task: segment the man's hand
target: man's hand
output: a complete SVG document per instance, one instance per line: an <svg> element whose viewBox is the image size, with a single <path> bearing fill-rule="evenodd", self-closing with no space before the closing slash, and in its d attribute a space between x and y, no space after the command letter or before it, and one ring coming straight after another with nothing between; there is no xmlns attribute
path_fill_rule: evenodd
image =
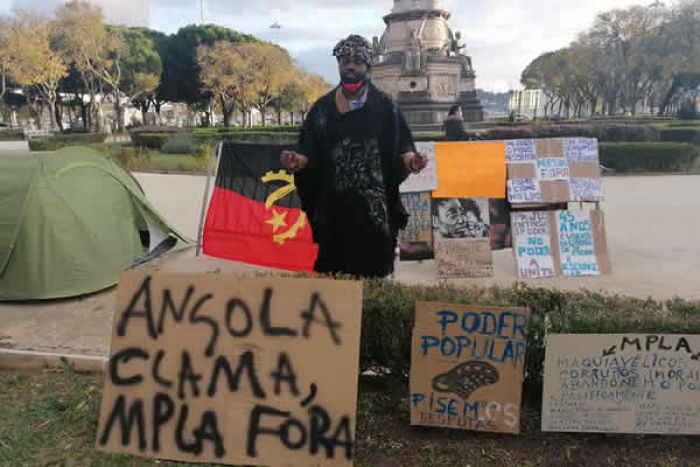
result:
<svg viewBox="0 0 700 467"><path fill-rule="evenodd" d="M280 160L284 168L293 173L306 168L309 162L307 157L294 151L284 150L281 154Z"/></svg>
<svg viewBox="0 0 700 467"><path fill-rule="evenodd" d="M408 170L413 173L416 174L422 171L427 165L428 160L427 156L421 153L412 151L404 154L402 156L403 161Z"/></svg>

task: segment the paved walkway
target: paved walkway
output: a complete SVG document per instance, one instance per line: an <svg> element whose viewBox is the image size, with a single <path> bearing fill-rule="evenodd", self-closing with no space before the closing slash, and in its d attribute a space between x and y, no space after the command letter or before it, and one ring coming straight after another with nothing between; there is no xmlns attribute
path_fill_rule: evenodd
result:
<svg viewBox="0 0 700 467"><path fill-rule="evenodd" d="M676 296L700 301L700 280L697 274L700 258L698 243L700 228L700 176L655 176L649 177L617 177L604 179L607 200L604 204L610 252L614 271L608 277L530 281L533 285L566 289L585 288L632 296L666 299ZM105 356L108 351L112 309L116 292L112 289L101 293L80 299L36 304L0 303L0 348ZM162 214L186 235L195 239L205 177L139 174L138 177L149 197ZM152 263L147 267L176 272L226 272L249 273L257 268L219 260L194 258L193 250L189 250ZM510 251L501 251L494 255L496 273L494 278L456 281L468 285L512 284L515 280L515 263ZM420 263L403 263L399 268L397 279L407 283L435 283L434 261Z"/></svg>
<svg viewBox="0 0 700 467"><path fill-rule="evenodd" d="M4 141L0 143L0 155L4 151L10 151L14 152L21 151L29 151L28 141Z"/></svg>
<svg viewBox="0 0 700 467"><path fill-rule="evenodd" d="M605 213L609 248L613 271L612 275L590 278L565 278L525 281L538 286L577 290L583 287L596 290L603 289L617 294L665 299L679 296L684 298L700 300L700 279L697 275L700 263L700 176L648 176L608 177L604 179L606 201L601 205ZM186 235L195 239L206 177L196 176L139 174L138 178L150 199L165 217ZM495 277L457 281L465 284L510 284L517 280L515 261L510 250L494 253ZM432 260L421 263L401 263L396 279L410 283L435 283L435 265Z"/></svg>

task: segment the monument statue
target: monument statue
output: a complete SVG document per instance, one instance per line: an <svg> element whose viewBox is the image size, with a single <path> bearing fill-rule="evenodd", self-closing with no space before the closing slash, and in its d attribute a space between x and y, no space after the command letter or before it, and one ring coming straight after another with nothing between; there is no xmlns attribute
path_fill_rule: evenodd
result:
<svg viewBox="0 0 700 467"><path fill-rule="evenodd" d="M483 121L483 108L476 97L475 80L476 76L471 58L468 54L461 32L453 32L448 23L451 14L442 7L442 0L394 0L391 12L383 18L387 27L380 39L374 38L373 43L375 54L372 71L373 80L377 86L394 97L413 130L438 131L450 107L455 104L460 105L466 122Z"/></svg>
<svg viewBox="0 0 700 467"><path fill-rule="evenodd" d="M472 58L465 53L462 53L462 50L466 48L466 45L461 41L462 37L461 32L457 31L454 35L453 45L452 49L455 54L455 56L459 57L462 61L465 71L469 72L473 72L472 63Z"/></svg>
<svg viewBox="0 0 700 467"><path fill-rule="evenodd" d="M451 41L451 50L456 57L462 55L462 50L467 46L462 43L461 38L461 32L459 31L455 32L453 36L450 29Z"/></svg>
<svg viewBox="0 0 700 467"><path fill-rule="evenodd" d="M422 43L419 30L411 29L410 36L410 49L406 52L405 69L408 71L416 71L422 69Z"/></svg>
<svg viewBox="0 0 700 467"><path fill-rule="evenodd" d="M382 54L380 42L378 36L374 36L372 39L372 43L373 55L374 57L378 57Z"/></svg>

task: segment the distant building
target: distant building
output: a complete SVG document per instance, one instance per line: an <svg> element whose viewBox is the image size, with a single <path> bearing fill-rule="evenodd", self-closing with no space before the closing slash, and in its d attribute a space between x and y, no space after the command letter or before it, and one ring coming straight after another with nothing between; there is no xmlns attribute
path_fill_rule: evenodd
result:
<svg viewBox="0 0 700 467"><path fill-rule="evenodd" d="M513 90L509 91L508 110L509 113L515 113L516 116L523 118L531 119L552 115L544 115L547 113L551 113L551 111L547 112L547 107L550 102L548 98L541 89L525 89L523 90Z"/></svg>
<svg viewBox="0 0 700 467"><path fill-rule="evenodd" d="M480 89L477 89L477 96L481 103L484 109L484 114L486 119L494 119L507 117L509 112L508 107L509 96L508 92L492 92Z"/></svg>
<svg viewBox="0 0 700 467"><path fill-rule="evenodd" d="M603 103L599 100L595 109L591 108L591 102L584 102L580 107L567 109L558 99L550 99L542 89L523 89L509 91L508 102L508 113L514 113L518 119L528 119L554 117L558 116L566 118L580 116L585 118L594 115L599 116L604 115ZM659 103L645 97L638 102L634 113L636 117L657 115ZM667 113L673 115L677 114L684 99L678 97L668 106ZM631 116L633 112L618 105L615 116ZM695 94L697 108L700 109L700 86Z"/></svg>

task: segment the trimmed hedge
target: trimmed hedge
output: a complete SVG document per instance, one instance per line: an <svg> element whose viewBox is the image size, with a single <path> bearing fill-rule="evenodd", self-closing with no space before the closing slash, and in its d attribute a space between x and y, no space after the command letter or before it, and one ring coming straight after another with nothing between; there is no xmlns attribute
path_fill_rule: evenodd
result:
<svg viewBox="0 0 700 467"><path fill-rule="evenodd" d="M597 138L602 142L636 141L659 142L659 130L649 125L613 124L577 124L501 126L476 131L472 130L466 131L466 137L471 140L498 140L571 137L584 137ZM299 126L282 126L277 127L233 128L198 128L191 130L195 141L211 144L219 140L260 142L265 141L275 142L279 141L298 140ZM136 146L160 150L172 131L166 132L153 132L132 131L132 139ZM432 133L415 133L415 141L443 141L445 136L440 132Z"/></svg>
<svg viewBox="0 0 700 467"><path fill-rule="evenodd" d="M236 142L267 143L275 144L278 143L290 144L298 142L299 133L293 132L259 132L247 131L245 132L238 132L224 133L213 135L208 135L194 134L194 140L196 143L214 145L222 140Z"/></svg>
<svg viewBox="0 0 700 467"><path fill-rule="evenodd" d="M654 142L659 140L659 132L656 128L646 125L611 124L568 124L566 125L544 125L516 127L496 127L480 134L480 139L493 140L546 138L575 137L583 137L596 138L602 142L639 141Z"/></svg>
<svg viewBox="0 0 700 467"><path fill-rule="evenodd" d="M600 160L602 165L617 172L673 172L688 171L700 154L697 146L686 143L601 143L600 148Z"/></svg>
<svg viewBox="0 0 700 467"><path fill-rule="evenodd" d="M190 154L193 152L194 148L193 138L191 134L187 133L176 133L170 135L166 141L162 144L161 151L170 154Z"/></svg>
<svg viewBox="0 0 700 467"><path fill-rule="evenodd" d="M170 134L175 133L187 132L189 130L186 128L167 126L139 126L137 127L133 127L129 129L129 133L133 135L133 134L144 133L166 133Z"/></svg>
<svg viewBox="0 0 700 467"><path fill-rule="evenodd" d="M467 140L505 140L547 138L580 137L596 138L602 142L638 141L643 142L655 142L659 140L659 130L651 126L643 125L608 124L568 124L564 125L539 125L499 126L479 131L469 130L465 132ZM419 133L414 135L416 141L441 141L445 136L441 133Z"/></svg>
<svg viewBox="0 0 700 467"><path fill-rule="evenodd" d="M0 129L0 141L20 141L25 139L25 136L23 130L7 129Z"/></svg>
<svg viewBox="0 0 700 467"><path fill-rule="evenodd" d="M443 133L437 132L413 132L414 141L419 142L443 141L445 137Z"/></svg>
<svg viewBox="0 0 700 467"><path fill-rule="evenodd" d="M643 142L654 142L659 141L659 130L653 126L647 125L613 124L607 124L603 125L595 125L595 135L601 142L628 142L632 141Z"/></svg>
<svg viewBox="0 0 700 467"><path fill-rule="evenodd" d="M700 145L700 127L675 127L661 130L660 133L660 140L664 142L685 142Z"/></svg>
<svg viewBox="0 0 700 467"><path fill-rule="evenodd" d="M133 145L140 148L144 148L160 150L165 143L174 132L155 133L131 132L131 137Z"/></svg>
<svg viewBox="0 0 700 467"><path fill-rule="evenodd" d="M28 141L29 145L30 151L53 151L70 146L86 146L92 144L100 144L104 143L107 137L107 133L77 133L75 134L56 134L52 136L32 138Z"/></svg>
<svg viewBox="0 0 700 467"><path fill-rule="evenodd" d="M700 128L700 120L685 120L683 121L675 121L665 124L666 127L671 128L679 127L692 128Z"/></svg>
<svg viewBox="0 0 700 467"><path fill-rule="evenodd" d="M416 301L431 301L472 305L526 307L532 312L529 324L525 379L527 383L541 384L542 380L546 333L645 333L700 334L700 303L676 299L664 302L631 298L585 291L572 292L532 287L519 283L510 288L490 287L459 288L451 285L411 286L385 280L368 280L364 282L363 323L361 346L361 371L371 370L387 376L395 377L405 383L410 369L412 328L414 320L414 309Z"/></svg>
<svg viewBox="0 0 700 467"><path fill-rule="evenodd" d="M298 133L301 128L299 125L285 125L281 126L266 126L244 127L234 127L196 128L192 129L192 133L196 136L201 135L216 135L220 134L249 132L258 133L260 132L265 133Z"/></svg>
<svg viewBox="0 0 700 467"><path fill-rule="evenodd" d="M229 132L207 131L197 131L192 134L192 140L194 144L203 144L214 145L222 140L228 141L245 142L270 142L274 143L283 142L283 143L294 142L298 141L298 132L289 132L275 131L271 132L255 131L235 131ZM134 146L151 149L162 150L164 145L172 138L177 137L170 133L144 133L138 132L132 134L132 141Z"/></svg>

